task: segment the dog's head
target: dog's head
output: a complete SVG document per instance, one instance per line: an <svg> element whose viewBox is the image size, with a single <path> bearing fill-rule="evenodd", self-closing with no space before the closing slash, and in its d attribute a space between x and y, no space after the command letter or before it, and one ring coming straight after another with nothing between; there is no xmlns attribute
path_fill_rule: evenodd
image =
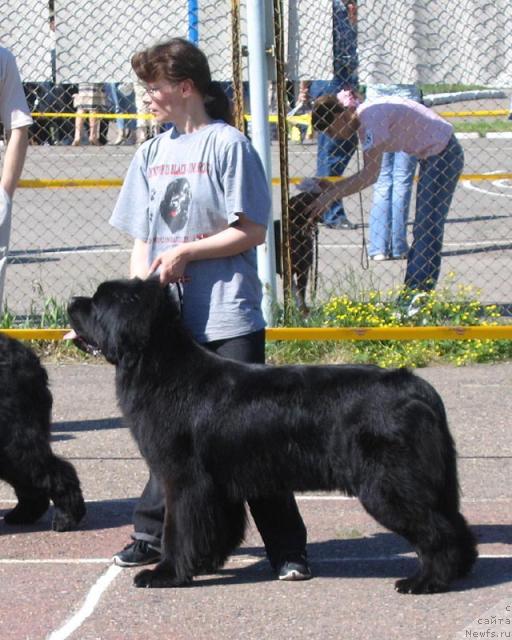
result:
<svg viewBox="0 0 512 640"><path fill-rule="evenodd" d="M125 356L135 357L144 351L150 341L157 339L160 331L167 325L167 329L174 323L179 321L179 308L169 293L168 287L162 287L156 278L145 280L136 278L128 280L115 280L102 282L92 297L72 297L67 308L71 326L77 336L75 340L77 346L89 351L100 351L111 364L119 364Z"/></svg>

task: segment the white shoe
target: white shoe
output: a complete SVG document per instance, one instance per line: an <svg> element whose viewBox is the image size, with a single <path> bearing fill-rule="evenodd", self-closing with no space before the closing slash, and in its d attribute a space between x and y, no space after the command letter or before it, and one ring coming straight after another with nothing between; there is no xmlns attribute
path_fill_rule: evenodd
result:
<svg viewBox="0 0 512 640"><path fill-rule="evenodd" d="M124 139L124 135L122 131L120 131L112 144L116 146L123 144Z"/></svg>
<svg viewBox="0 0 512 640"><path fill-rule="evenodd" d="M370 256L370 259L374 261L383 261L388 260L388 258L385 254L381 253L379 253L372 256Z"/></svg>

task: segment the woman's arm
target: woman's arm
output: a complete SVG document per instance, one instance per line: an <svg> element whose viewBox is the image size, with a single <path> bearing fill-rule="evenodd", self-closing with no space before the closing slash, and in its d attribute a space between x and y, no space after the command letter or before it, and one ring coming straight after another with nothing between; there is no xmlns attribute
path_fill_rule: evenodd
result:
<svg viewBox="0 0 512 640"><path fill-rule="evenodd" d="M26 155L28 144L28 126L15 128L8 132L8 136L1 179L0 183L10 198L12 198L21 175Z"/></svg>
<svg viewBox="0 0 512 640"><path fill-rule="evenodd" d="M237 255L264 242L266 234L265 226L254 222L243 214L239 213L239 220L228 228L214 235L192 242L182 244L163 253L154 260L149 269L149 274L160 268L160 280L162 284L180 281L185 278L185 270L188 263L193 261L226 257Z"/></svg>
<svg viewBox="0 0 512 640"><path fill-rule="evenodd" d="M148 264L149 247L147 242L139 239L135 239L130 258L130 278L138 277L142 279L145 279L149 273Z"/></svg>
<svg viewBox="0 0 512 640"><path fill-rule="evenodd" d="M313 203L309 208L311 213L310 218L312 222L321 217L326 210L334 203L348 196L361 191L376 182L380 172L383 152L377 149L371 149L363 153L364 165L363 169L347 178L329 185L324 189L322 193Z"/></svg>

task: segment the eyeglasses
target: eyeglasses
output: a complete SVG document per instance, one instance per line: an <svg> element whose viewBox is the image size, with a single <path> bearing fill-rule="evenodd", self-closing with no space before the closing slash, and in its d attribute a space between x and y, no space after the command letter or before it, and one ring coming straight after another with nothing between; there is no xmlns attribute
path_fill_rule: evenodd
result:
<svg viewBox="0 0 512 640"><path fill-rule="evenodd" d="M152 97L153 96L157 94L161 89L160 87L153 87L143 86L144 89L147 94Z"/></svg>
<svg viewBox="0 0 512 640"><path fill-rule="evenodd" d="M142 84L142 86L145 92L146 93L151 97L155 96L158 92L162 91L162 86L148 86L144 84ZM174 82L166 82L166 85L175 86L176 86L181 82L178 81Z"/></svg>

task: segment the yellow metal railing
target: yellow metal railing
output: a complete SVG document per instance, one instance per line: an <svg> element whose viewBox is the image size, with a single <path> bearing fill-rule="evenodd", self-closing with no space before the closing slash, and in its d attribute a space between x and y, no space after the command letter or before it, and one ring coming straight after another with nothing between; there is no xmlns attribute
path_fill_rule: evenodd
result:
<svg viewBox="0 0 512 640"><path fill-rule="evenodd" d="M356 340L360 341L379 340L399 340L403 341L416 340L463 340L476 339L507 340L512 339L512 325L501 325L499 326L463 326L389 327L355 327L333 328L276 328L272 327L266 329L266 339L272 341L285 340L283 341L298 340L322 341L329 340L335 341ZM55 341L62 340L69 328L60 329L1 329L0 333L22 340L44 340Z"/></svg>

